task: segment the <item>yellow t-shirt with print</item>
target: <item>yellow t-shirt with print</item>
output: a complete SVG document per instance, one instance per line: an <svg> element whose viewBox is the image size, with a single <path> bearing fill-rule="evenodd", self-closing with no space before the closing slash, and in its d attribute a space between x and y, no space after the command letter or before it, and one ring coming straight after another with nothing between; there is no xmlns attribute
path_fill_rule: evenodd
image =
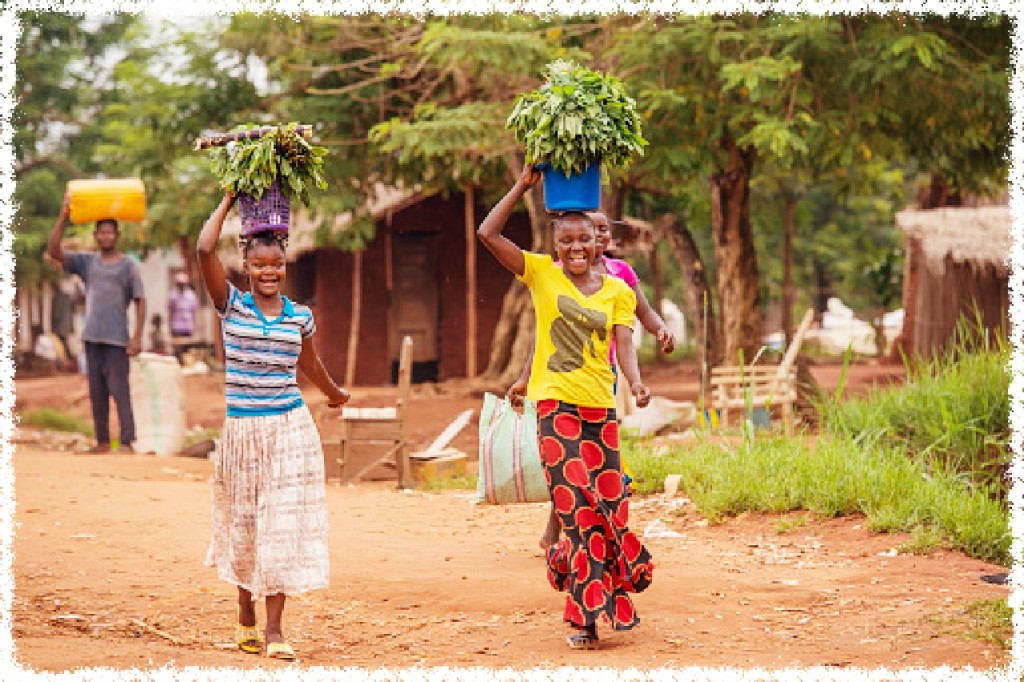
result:
<svg viewBox="0 0 1024 682"><path fill-rule="evenodd" d="M567 403L592 407L615 407L613 389L614 375L609 362L609 346L612 339L614 324L632 328L636 303L635 293L621 279L605 275L600 289L591 296L583 295L549 256L526 252L525 257L525 272L520 278L530 289L537 322L535 350L527 396L530 400L556 399Z"/></svg>

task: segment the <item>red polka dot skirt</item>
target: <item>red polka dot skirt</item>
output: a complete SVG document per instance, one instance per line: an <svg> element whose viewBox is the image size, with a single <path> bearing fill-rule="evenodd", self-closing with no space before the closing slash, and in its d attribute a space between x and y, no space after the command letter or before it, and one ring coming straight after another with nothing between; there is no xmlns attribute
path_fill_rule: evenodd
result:
<svg viewBox="0 0 1024 682"><path fill-rule="evenodd" d="M540 454L556 511L561 521L564 538L550 547L547 553L549 580L554 589L567 592L564 620L577 626L594 625L602 617L617 630L630 629L640 622L628 593L644 591L651 582L653 567L650 554L628 527L628 501L618 448L618 426L613 409L577 406L554 400L542 400L537 403Z"/></svg>

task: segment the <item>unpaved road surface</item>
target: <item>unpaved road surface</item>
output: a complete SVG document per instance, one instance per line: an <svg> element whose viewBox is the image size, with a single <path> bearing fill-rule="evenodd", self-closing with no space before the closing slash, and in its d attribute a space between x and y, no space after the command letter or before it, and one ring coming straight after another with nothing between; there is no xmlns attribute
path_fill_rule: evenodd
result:
<svg viewBox="0 0 1024 682"><path fill-rule="evenodd" d="M448 665L526 668L563 665L655 668L681 666L896 668L949 666L998 669L1009 663L1009 650L961 635L970 628L963 607L974 599L1005 598L1009 588L980 580L1006 569L945 551L926 556L896 555L890 550L907 537L869 533L861 518L813 521L780 534L774 517L748 516L710 527L683 497L634 498L630 523L653 552L656 566L653 586L635 599L642 623L629 633L602 632L602 649L589 652L567 650L560 616L564 597L549 588L537 540L548 512L544 505L475 506L469 491L399 492L386 482L353 486L328 485L332 579L330 589L289 598L284 625L303 666L395 667ZM13 626L17 662L28 669L58 671L82 667L150 668L165 665L272 667L289 665L238 652L232 644L235 590L202 564L210 533L210 462L200 459L135 455L79 455L63 451L61 438L20 428L14 461L16 509ZM83 416L89 414L83 379L63 377L18 381L19 410L50 404ZM480 401L419 390L411 410L413 438L428 443L454 415ZM189 424L216 425L223 419L222 389L216 376L188 379ZM897 379L891 370L879 368L852 377L861 386ZM387 391L355 391L359 404L387 404ZM687 384L663 377L662 393L684 398ZM455 443L472 452L475 435L470 427Z"/></svg>

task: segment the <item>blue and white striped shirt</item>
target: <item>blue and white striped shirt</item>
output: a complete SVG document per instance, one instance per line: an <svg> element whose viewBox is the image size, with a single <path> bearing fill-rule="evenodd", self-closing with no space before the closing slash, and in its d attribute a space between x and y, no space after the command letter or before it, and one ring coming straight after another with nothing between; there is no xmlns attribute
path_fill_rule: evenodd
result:
<svg viewBox="0 0 1024 682"><path fill-rule="evenodd" d="M296 370L303 339L316 332L312 313L308 307L294 303L284 296L282 312L276 319L267 320L254 302L251 293L240 291L228 281L228 300L224 310L217 310L221 317L225 356L225 386L227 417L261 416L285 413L302 405L303 400L296 381Z"/></svg>

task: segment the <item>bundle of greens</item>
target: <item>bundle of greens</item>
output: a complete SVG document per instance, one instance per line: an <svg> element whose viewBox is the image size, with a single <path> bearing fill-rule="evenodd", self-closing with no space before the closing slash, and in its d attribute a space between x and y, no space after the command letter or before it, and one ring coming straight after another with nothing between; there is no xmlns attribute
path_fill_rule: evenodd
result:
<svg viewBox="0 0 1024 682"><path fill-rule="evenodd" d="M243 139L211 150L211 169L222 188L236 194L247 194L257 199L276 181L285 196L309 206L309 190L311 186L322 190L328 187L323 172L323 160L328 150L324 147L310 145L296 130L297 123L293 122L273 128L261 136L251 139ZM245 124L235 128L232 133L259 128L253 124Z"/></svg>
<svg viewBox="0 0 1024 682"><path fill-rule="evenodd" d="M636 111L635 100L628 96L620 80L616 77L600 73L566 60L558 60L545 66L546 83L536 90L520 95L505 125L514 131L517 140L526 144L526 163L548 162L553 168L566 174L579 173L592 163L598 161L607 168L626 167L634 153L642 154L647 141L641 136L641 121Z"/></svg>

